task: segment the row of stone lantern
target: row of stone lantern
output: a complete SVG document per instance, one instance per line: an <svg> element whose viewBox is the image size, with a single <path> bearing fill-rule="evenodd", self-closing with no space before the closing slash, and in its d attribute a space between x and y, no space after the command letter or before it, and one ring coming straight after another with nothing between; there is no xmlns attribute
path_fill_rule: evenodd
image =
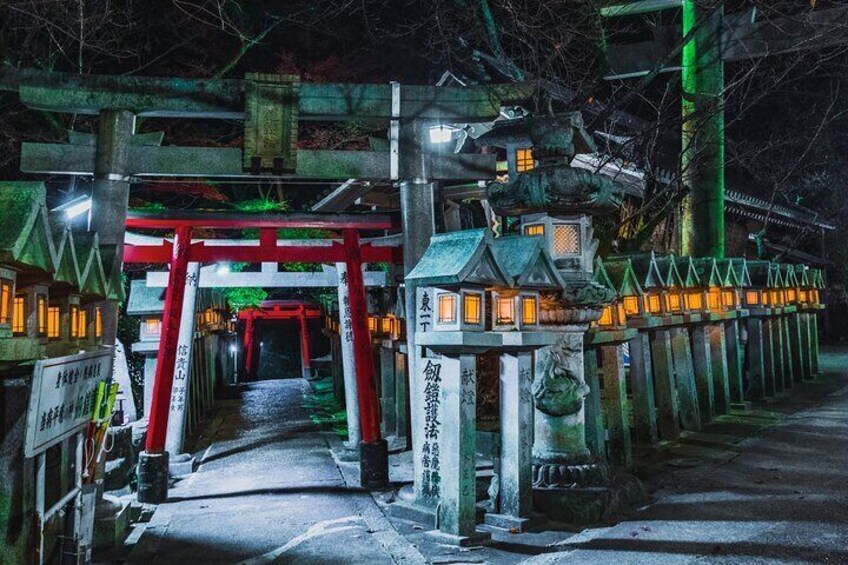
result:
<svg viewBox="0 0 848 565"><path fill-rule="evenodd" d="M604 398L587 397L587 442L595 455L629 466L633 464L631 440L646 444L675 439L682 430L698 430L704 423L747 401L764 399L787 391L795 383L816 375L818 364L817 311L825 307L820 302L820 289L824 287L821 272L801 265L789 265L760 261L662 256L646 253L596 259L594 279L615 293L615 301L605 307L586 339L587 383L593 391L604 381ZM628 401L614 384L625 377L619 347L627 343L631 397Z"/></svg>

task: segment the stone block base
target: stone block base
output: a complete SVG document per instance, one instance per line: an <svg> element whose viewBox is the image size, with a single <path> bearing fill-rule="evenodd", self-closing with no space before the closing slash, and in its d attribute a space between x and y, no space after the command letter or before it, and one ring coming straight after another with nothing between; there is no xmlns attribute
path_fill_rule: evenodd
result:
<svg viewBox="0 0 848 565"><path fill-rule="evenodd" d="M607 486L591 486L568 488L533 489L533 503L534 509L544 514L551 520L579 526L585 526L597 523L643 503L646 499L646 494L642 486L635 477L628 475L618 475Z"/></svg>
<svg viewBox="0 0 848 565"><path fill-rule="evenodd" d="M188 476L194 472L195 458L189 454L183 453L170 458L169 463L169 476L172 478L180 478Z"/></svg>
<svg viewBox="0 0 848 565"><path fill-rule="evenodd" d="M112 549L121 544L126 537L129 529L130 507L129 502L122 502L118 499L107 495L99 505L95 513L93 543L93 550L99 550Z"/></svg>
<svg viewBox="0 0 848 565"><path fill-rule="evenodd" d="M461 536L445 533L438 530L432 530L424 533L430 538L437 543L462 547L476 546L483 545L491 539L491 534L487 532L476 531L472 536Z"/></svg>
<svg viewBox="0 0 848 565"><path fill-rule="evenodd" d="M730 402L729 406L731 410L744 411L748 411L752 409L752 403L749 401L745 401L743 402Z"/></svg>
<svg viewBox="0 0 848 565"><path fill-rule="evenodd" d="M436 517L435 508L415 503L414 501L399 499L385 508L386 512L389 516L400 519L415 522L430 527L435 527L436 523Z"/></svg>
<svg viewBox="0 0 848 565"><path fill-rule="evenodd" d="M529 518L521 518L505 514L486 513L484 519L485 525L495 528L521 533L526 532L530 527L533 521Z"/></svg>

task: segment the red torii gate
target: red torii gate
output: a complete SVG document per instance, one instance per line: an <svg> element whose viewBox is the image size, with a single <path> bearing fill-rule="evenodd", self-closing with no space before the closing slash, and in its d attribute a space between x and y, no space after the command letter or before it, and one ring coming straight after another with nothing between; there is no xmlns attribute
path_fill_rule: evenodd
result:
<svg viewBox="0 0 848 565"><path fill-rule="evenodd" d="M247 375L252 375L255 358L254 327L256 319L267 320L288 320L297 319L299 323L302 362L304 370L308 373L311 368L311 350L307 323L307 319L316 319L322 316L320 309L316 306L301 301L291 300L269 300L262 302L258 308L252 308L240 311L238 317L245 322L244 344L245 358L245 371Z"/></svg>
<svg viewBox="0 0 848 565"><path fill-rule="evenodd" d="M148 481L155 498L167 500L168 458L165 445L176 353L188 262L303 262L346 263L362 441L360 447L361 485L365 488L380 488L388 485L388 456L386 442L380 437L379 404L372 368L365 288L362 273L362 264L366 262L402 263L400 248L360 243L359 230L386 230L394 227L389 217L384 215L322 214L302 214L254 215L208 212L185 211L181 212L149 213L129 212L126 227L174 231L173 242L164 241L158 245L134 245L124 247L124 263L168 263L170 267L169 280L166 290L160 346L144 453L140 465L139 479ZM278 228L315 228L342 231L343 240L329 245L304 245L281 247L276 243ZM260 229L259 245L211 245L207 242L190 243L193 228L204 229Z"/></svg>

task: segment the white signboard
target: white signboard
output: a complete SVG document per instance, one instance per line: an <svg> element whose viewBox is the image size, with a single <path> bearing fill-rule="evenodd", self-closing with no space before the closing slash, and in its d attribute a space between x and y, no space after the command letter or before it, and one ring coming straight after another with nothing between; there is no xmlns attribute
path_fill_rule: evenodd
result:
<svg viewBox="0 0 848 565"><path fill-rule="evenodd" d="M112 373L113 349L109 349L37 361L34 370L27 421L27 431L25 453L27 457L33 457L82 429L91 419L95 406L98 383L108 380Z"/></svg>

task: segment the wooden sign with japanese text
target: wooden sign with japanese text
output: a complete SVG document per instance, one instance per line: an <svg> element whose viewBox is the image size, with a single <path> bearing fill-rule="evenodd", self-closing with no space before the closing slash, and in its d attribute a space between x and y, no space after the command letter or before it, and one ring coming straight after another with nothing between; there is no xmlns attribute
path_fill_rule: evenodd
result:
<svg viewBox="0 0 848 565"><path fill-rule="evenodd" d="M37 361L34 369L27 420L25 451L26 457L33 457L84 428L91 419L95 406L98 383L108 380L112 375L113 350L109 348L97 351Z"/></svg>

